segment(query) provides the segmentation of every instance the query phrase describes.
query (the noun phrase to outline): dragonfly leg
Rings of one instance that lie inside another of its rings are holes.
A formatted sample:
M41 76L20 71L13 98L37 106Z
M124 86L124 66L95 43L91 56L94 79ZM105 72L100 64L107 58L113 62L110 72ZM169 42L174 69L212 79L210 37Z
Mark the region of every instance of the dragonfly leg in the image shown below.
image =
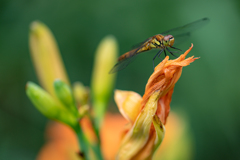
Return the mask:
M153 71L154 69L154 61L157 55L160 59L159 55L160 56L163 50L161 50L154 56L153 61Z
M175 57L178 58L178 57L173 54L168 48L166 48L169 53Z
M163 60L160 56L163 51L163 49L158 52L159 54L158 55L158 59L159 57L162 61Z
M170 47L177 50L182 51L182 50L174 47Z
M174 47L169 47L177 50L178 50L182 52L182 50ZM170 52L175 53L182 54L177 51L172 51Z
M165 48L164 50L165 58L167 56L166 53Z

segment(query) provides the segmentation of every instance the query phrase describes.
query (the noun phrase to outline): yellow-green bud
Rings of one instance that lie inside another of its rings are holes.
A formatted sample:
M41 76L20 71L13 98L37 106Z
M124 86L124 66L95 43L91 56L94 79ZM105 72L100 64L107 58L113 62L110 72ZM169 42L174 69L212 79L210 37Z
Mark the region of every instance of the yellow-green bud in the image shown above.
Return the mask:
M37 75L42 87L49 93L53 96L55 97L53 85L54 80L58 78L65 82L65 83L69 84L68 76L67 75L57 44L53 35L49 28L44 24L38 21L34 21L31 25L30 27L29 42L30 51Z
M96 122L98 127L100 127L103 118L105 113L110 96L113 90L113 87L115 82L115 78L116 74L109 74L110 69L113 67L117 60L118 52L118 46L115 37L111 36L106 36L100 43L98 47L96 52L94 65L92 78L91 87L91 93L93 97L93 106L96 117Z
M89 98L89 88L85 87L81 82L75 82L73 85L73 94L78 106L82 106L88 104Z
M77 121L77 117L66 109L62 104L55 99L48 93L40 87L32 82L28 82L26 86L26 91L27 95L30 99L34 105L42 114L50 119L57 120L66 124L70 126L76 126Z
M59 79L54 81L54 85L55 93L60 101L63 103L66 108L75 114L78 114L78 111L75 105L71 88L65 83Z

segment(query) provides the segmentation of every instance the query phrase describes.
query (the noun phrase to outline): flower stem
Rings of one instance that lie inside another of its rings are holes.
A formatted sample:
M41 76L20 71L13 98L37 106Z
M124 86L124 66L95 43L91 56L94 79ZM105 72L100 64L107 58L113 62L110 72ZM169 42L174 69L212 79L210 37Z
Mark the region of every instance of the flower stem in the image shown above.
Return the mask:
M93 149L99 160L103 160L102 153L101 152L100 145L98 142L97 145L93 146Z
M103 160L103 158L100 147L100 143L99 142L95 145L91 145L85 136L83 132L81 127L78 125L74 127L74 131L76 132L79 143L81 150L83 153L83 159L85 160L89 160L91 159L89 153L90 155L89 149L90 151L90 146L91 148L94 152L96 155L96 156L99 160Z
M89 151L88 153L89 149L89 145L88 141L83 132L81 126L80 128L79 124L78 124L73 128L77 135L78 141L81 149L83 153L83 159L86 160L90 160L89 155Z
M101 141L99 131L99 129L94 122L93 118L89 115L88 115L93 127L94 132L97 138L97 142L96 145L93 146L93 149L97 156L99 160L103 160L103 157L101 151L101 145L100 147Z

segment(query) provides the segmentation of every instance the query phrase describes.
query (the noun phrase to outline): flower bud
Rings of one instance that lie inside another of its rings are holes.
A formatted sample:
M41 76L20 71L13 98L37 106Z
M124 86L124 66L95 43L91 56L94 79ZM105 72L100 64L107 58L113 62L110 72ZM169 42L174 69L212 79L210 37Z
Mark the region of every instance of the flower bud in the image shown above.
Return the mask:
M86 87L80 82L75 82L73 85L73 94L76 102L79 108L79 106L82 106L88 104L89 98L89 89Z
M53 85L54 80L58 78L65 82L65 83L69 84L69 82L59 51L57 45L53 36L51 32L48 28L47 26L40 22L36 21L32 23L30 27L29 42L31 56L40 82L44 89L46 89L48 93L55 97L55 95Z
M116 40L113 36L108 36L102 40L99 45L96 52L94 65L92 78L91 89L93 97L93 105L96 117L96 120L97 126L100 126L102 122L107 106L111 93L112 93L115 80L115 75L117 74L110 74L108 73L111 68L115 63L117 59L118 52L118 48Z
M30 99L34 105L42 114L50 119L60 121L70 126L75 126L77 122L77 117L70 112L60 103L48 93L45 91L40 87L32 82L28 82L26 86L26 91L27 95Z
M75 105L71 88L65 83L59 79L55 81L54 84L55 93L60 101L64 104L64 106L72 112L77 115L78 113L78 111Z

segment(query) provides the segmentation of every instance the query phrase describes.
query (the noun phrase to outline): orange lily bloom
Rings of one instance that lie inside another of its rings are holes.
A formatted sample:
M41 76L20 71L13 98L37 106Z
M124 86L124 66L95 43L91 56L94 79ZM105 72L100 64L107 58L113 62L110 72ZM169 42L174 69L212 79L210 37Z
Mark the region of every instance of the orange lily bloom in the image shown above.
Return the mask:
M115 100L118 105L119 109L122 114L126 119L130 120L130 126L122 140L120 148L117 155L117 159L121 160L122 159L152 159L153 154L160 144L164 136L165 130L164 125L166 122L170 109L170 104L174 87L181 75L183 66L187 66L187 65L199 58L190 57L185 59L186 55L189 53L193 46L193 44L187 51L175 60L169 60L168 56L156 67L153 73L150 77L147 84L145 90L142 100L140 96L132 95L136 93L125 91L115 91Z
M145 94L143 95L142 106L144 106L149 98L155 91L159 90L160 92L158 103L157 114L160 119L164 125L166 122L166 120L170 110L170 104L173 91L174 87L176 83L180 77L182 72L182 67L188 65L194 61L199 58L194 58L194 56L185 59L186 55L190 52L193 46L193 43L192 45L185 53L181 55L176 59L172 60L167 60L169 59L168 55L157 67L156 65L154 73L150 76L145 89Z

